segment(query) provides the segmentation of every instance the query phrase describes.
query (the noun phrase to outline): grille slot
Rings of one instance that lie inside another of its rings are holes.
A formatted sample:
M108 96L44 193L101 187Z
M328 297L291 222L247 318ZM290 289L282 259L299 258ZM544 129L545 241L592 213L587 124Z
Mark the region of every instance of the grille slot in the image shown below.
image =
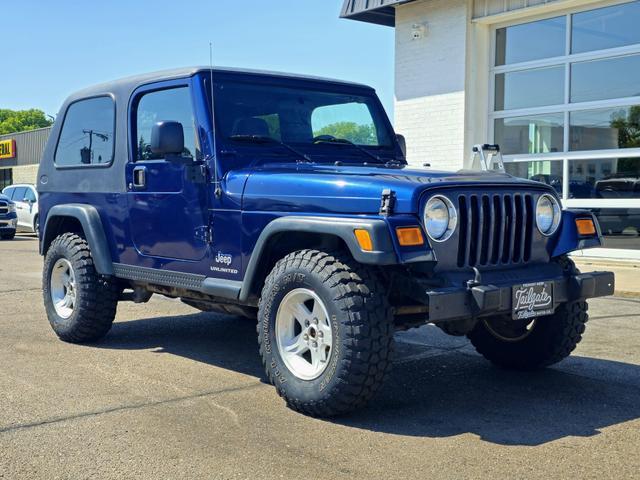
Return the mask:
M526 263L531 259L533 224L533 195L528 193L494 193L480 194L462 194L458 196L459 219L458 252L458 267L493 266L493 265Z
M8 214L9 208L8 203L5 201L0 201L0 215Z

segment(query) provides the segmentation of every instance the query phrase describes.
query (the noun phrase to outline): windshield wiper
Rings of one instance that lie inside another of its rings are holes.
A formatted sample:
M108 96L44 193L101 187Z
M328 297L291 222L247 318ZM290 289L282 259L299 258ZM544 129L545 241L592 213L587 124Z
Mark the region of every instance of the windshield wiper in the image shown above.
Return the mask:
M359 145L347 139L342 138L338 138L331 135L324 135L314 138L314 143L323 143L336 144L349 145L354 147L368 156L372 158L378 162L384 162L380 157L376 155Z
M312 159L307 155L291 146L269 136L259 135L253 135L239 134L230 136L229 138L235 141L247 142L251 143L262 144L276 144L286 148L297 156L301 158L307 162L313 163Z

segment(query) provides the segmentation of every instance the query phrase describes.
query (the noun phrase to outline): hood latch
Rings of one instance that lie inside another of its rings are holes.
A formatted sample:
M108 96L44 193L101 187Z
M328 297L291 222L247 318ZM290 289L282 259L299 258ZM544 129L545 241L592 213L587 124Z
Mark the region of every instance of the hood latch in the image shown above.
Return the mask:
M396 200L395 191L388 189L383 189L381 196L381 202L379 214L384 216L388 216L392 214L395 206Z

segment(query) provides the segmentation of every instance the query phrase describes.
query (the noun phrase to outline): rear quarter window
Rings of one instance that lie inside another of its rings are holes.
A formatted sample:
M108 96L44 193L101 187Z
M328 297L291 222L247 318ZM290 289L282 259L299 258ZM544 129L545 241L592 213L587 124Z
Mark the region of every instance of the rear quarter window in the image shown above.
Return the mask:
M115 120L115 105L112 97L104 96L76 101L69 106L66 112L56 150L54 160L56 167L74 167L109 166L113 161L114 154Z

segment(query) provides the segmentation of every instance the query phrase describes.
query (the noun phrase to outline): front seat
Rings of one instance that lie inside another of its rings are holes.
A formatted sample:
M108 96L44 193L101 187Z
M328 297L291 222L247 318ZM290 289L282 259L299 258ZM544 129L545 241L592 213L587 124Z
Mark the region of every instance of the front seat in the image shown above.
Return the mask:
M260 118L250 117L249 117L238 120L234 127L233 135L251 136L270 137L269 127L266 121Z

